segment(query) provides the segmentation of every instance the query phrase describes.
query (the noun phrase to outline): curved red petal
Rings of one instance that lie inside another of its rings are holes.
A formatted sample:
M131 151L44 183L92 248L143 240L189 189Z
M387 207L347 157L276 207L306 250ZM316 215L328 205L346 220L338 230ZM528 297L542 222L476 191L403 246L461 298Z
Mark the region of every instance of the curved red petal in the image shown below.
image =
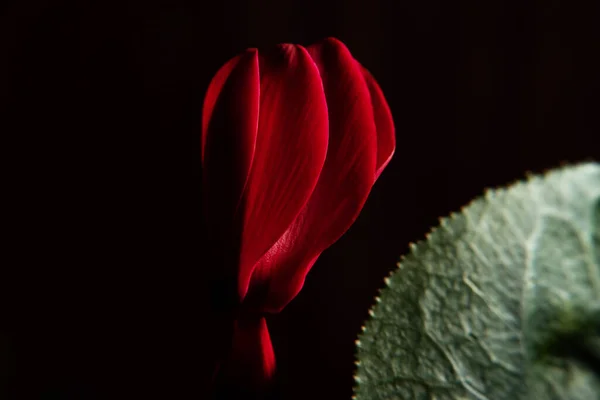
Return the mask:
M362 71L370 93L377 131L377 161L376 178L378 178L391 159L395 151L396 140L395 137L395 130L392 115L386 100L381 89L374 78L368 70L361 66Z
M252 168L243 199L244 220L238 288L242 299L246 294L250 278L256 263L283 234L296 218L314 190L326 157L328 138L328 125L327 106L321 80L317 66L303 47L285 44L278 46L268 53L260 52L260 112L256 148Z
M227 240L226 246L235 248L233 233L238 228L234 227L236 210L240 203L246 182L249 176L255 149L259 111L260 85L258 57L257 50L251 49L232 59L221 68L210 83L204 102L202 125L201 152L203 175L203 204L212 236L219 236L218 240Z
M250 316L236 320L231 349L228 359L220 373L226 376L228 382L235 384L238 388L256 392L266 388L272 380L276 367L276 361L266 321L264 317Z
M318 66L322 77L328 106L330 126L328 154L316 188L303 211L286 232L261 260L252 280L253 302L265 311L276 312L285 306L301 289L305 276L320 254L343 235L355 220L364 205L375 179L377 152L377 133L369 91L359 64L354 60L346 47L336 39L328 39L320 43L309 47L308 51Z

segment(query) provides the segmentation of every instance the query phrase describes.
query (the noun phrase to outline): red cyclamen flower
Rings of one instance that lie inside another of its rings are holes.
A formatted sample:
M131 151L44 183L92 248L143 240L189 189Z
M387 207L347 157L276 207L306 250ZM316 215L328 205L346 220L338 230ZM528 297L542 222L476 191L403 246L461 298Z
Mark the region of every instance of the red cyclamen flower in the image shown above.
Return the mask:
M247 369L259 379L269 379L274 369L274 356L263 315L280 311L300 291L307 273L322 252L345 233L358 216L374 183L391 158L395 148L394 128L391 114L381 90L371 74L356 61L341 41L331 38L305 48L299 45L283 44L264 51L250 49L226 63L217 73L210 84L204 102L202 129L203 203L211 244L222 250L226 275L235 277L240 310L231 355L251 364Z

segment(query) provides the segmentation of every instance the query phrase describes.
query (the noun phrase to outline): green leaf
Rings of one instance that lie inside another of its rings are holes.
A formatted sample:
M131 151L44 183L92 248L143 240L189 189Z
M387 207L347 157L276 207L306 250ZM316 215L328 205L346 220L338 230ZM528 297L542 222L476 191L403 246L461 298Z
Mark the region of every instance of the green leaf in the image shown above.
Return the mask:
M581 400L600 399L600 375L594 361L600 360L600 164L588 163L552 171L541 177L533 177L502 190L490 190L458 213L441 220L441 225L427 235L427 240L414 245L386 282L357 341L357 366L355 396L358 400L442 399L566 399Z

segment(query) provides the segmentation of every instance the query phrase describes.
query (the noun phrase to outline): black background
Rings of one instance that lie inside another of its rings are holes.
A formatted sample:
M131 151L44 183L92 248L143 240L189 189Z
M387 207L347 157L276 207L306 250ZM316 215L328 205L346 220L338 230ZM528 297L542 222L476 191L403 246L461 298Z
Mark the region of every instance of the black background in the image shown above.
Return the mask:
M411 241L420 240L439 217L456 210L489 187L501 185L564 163L593 159L598 157L599 11L597 2L555 1L520 2L476 1L471 2L378 0L214 1L19 1L0 6L0 131L3 166L3 231L7 232L1 275L0 368L4 398L83 399L161 395L171 398L205 398L211 350L226 336L223 325L216 323L206 304L206 271L219 267L219 259L207 259L200 231L199 139L202 97L213 74L226 61L247 47L262 47L284 42L307 44L328 36L339 37L379 81L393 113L397 135L397 154L378 181L358 221L314 266L301 293L281 314L268 319L279 367L277 399L349 399L353 384L354 340L384 279Z

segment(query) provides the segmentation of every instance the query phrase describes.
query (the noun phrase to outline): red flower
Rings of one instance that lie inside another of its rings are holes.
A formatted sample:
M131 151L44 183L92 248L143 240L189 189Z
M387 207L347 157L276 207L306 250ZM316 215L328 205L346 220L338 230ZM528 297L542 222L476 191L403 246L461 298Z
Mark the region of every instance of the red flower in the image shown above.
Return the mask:
M227 62L217 73L210 84L204 102L202 129L203 203L211 243L222 251L224 273L235 277L239 310L231 357L241 363L254 363L246 369L260 380L268 379L274 371L274 358L264 315L280 311L300 291L306 275L321 253L345 233L358 216L374 183L391 158L395 148L394 128L391 114L381 90L369 72L358 63L340 41L330 38L306 48L284 43L266 51L251 49Z

